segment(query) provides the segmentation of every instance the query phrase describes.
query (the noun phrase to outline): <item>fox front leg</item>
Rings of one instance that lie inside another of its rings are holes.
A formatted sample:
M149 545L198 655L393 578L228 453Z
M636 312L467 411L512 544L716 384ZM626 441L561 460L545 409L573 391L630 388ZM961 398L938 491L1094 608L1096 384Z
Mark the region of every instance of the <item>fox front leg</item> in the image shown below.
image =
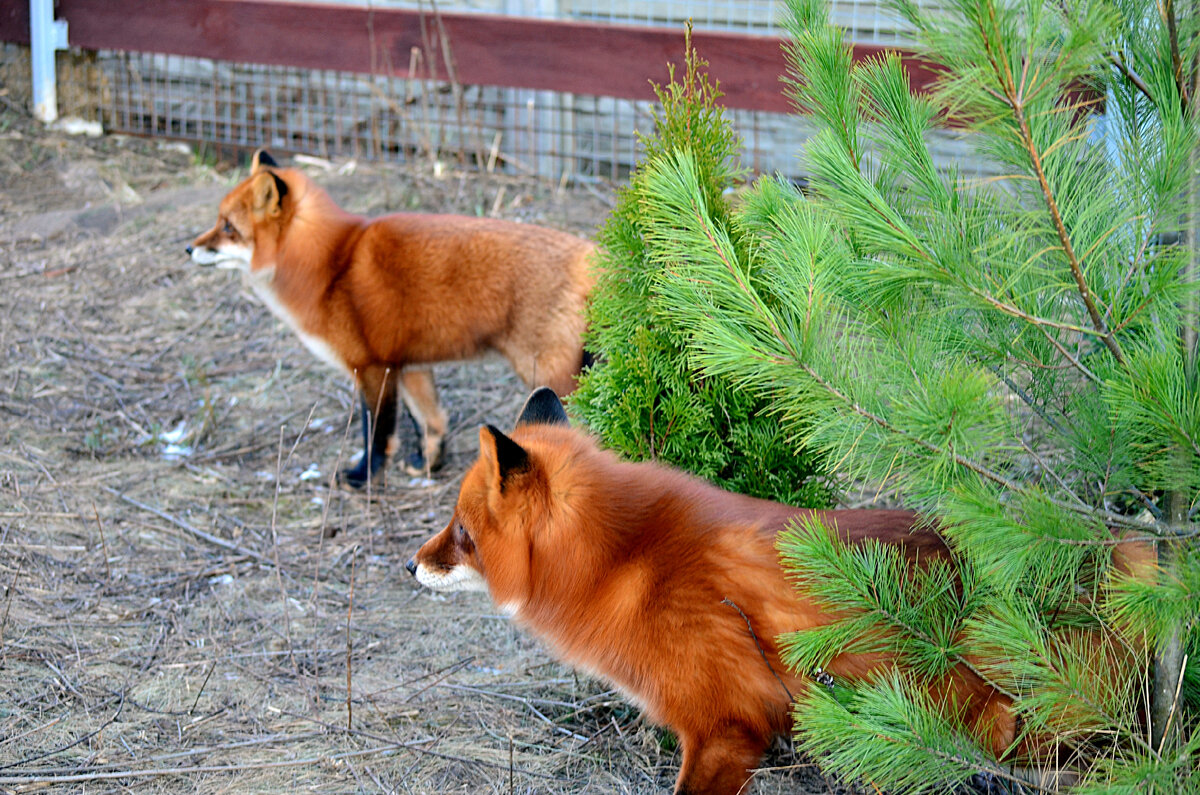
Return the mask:
M683 753L681 766L673 795L737 795L745 790L753 768L757 766L770 740L761 733L735 724L727 724L703 735L696 733L680 733L680 742Z
M394 446L399 395L396 386L396 371L386 368L371 368L360 378L361 412L363 451L358 463L353 467L345 469L340 473L340 481L355 489L362 488L382 470Z

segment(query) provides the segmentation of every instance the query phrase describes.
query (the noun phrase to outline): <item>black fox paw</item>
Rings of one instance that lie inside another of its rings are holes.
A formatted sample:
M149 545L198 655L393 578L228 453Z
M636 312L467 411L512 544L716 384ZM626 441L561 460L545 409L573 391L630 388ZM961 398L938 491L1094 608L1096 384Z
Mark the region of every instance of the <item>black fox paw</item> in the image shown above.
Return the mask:
M409 476L418 477L425 475L427 471L431 473L440 471L445 466L445 439L439 443L437 454L431 466L427 467L426 459L419 449L411 453L402 464L403 469Z
M386 460L386 456L371 456L368 464L368 456L363 456L357 465L341 470L338 474L338 482L343 485L356 490L362 489L383 470Z

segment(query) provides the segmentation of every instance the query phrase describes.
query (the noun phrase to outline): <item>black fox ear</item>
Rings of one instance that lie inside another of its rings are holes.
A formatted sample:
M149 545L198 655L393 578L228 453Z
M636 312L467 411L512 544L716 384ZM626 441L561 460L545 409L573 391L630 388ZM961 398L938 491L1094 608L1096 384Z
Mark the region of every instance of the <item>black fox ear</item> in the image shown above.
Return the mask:
M270 172L275 184L280 201L288 192L288 187L286 182L279 176L273 172Z
M480 430L480 444L481 456L492 465L496 484L502 493L505 486L513 477L529 470L531 465L530 457L524 448L490 424Z
M568 418L561 402L555 392L547 387L539 387L527 399L516 421L516 425L529 424L568 424Z
M250 170L252 174L257 172L261 167L277 167L278 165L272 156L265 150L259 149L254 153L252 157Z
M280 204L288 192L288 187L285 181L272 171L265 171L252 178L254 179L252 186L254 201L253 209L257 212L269 215L274 215L280 213Z

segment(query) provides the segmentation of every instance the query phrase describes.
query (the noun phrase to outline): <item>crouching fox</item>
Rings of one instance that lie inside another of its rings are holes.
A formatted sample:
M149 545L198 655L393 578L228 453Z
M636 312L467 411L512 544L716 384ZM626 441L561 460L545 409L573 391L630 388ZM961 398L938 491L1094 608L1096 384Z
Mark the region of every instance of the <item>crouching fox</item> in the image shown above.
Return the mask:
M675 792L693 795L738 793L775 735L791 731L791 694L802 690L802 677L782 664L776 639L782 634L828 624L838 616L789 582L777 558L776 537L789 523L815 514L848 544L870 541L896 545L910 563L951 558L941 537L905 510L809 510L726 492L699 479L656 463L626 463L568 424L561 403L550 389L539 389L530 396L510 437L490 425L480 430L480 456L464 477L450 524L421 547L406 566L419 582L435 590L486 590L499 607L549 646L558 658L617 686L653 720L677 734L683 755ZM960 664L930 690L940 698L952 699L967 727L998 756L1011 746L1018 732L1009 699ZM884 654L842 654L825 669L835 677L864 678L895 663Z

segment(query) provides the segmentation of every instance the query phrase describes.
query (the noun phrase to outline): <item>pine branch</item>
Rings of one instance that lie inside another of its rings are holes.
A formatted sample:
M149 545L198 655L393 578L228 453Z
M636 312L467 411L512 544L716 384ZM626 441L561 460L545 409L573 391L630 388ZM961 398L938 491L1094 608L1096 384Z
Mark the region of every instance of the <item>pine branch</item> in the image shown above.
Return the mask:
M835 557L811 544L783 565L813 582L815 597L845 612L844 621L785 640L786 664L803 667L850 653L886 653L911 675L894 684L810 694L797 729L829 768L878 784L932 792L979 769L1004 778L942 702L914 684L974 673L1027 720L1013 755L1052 733L1088 783L1137 765L1158 782L1174 782L1189 761L1169 745L1152 754L1130 673L1156 639L1193 620L1200 595L1200 557L1127 579L1108 568L1133 544L1167 541L1190 551L1200 523L1158 513L1149 522L1129 515L1166 487L1192 493L1200 480L1200 410L1191 369L1180 367L1172 332L1192 295L1179 281L1184 259L1161 236L1176 229L1184 146L1192 147L1195 119L1180 122L1151 96L1170 97L1173 70L1166 24L1137 4L964 0L915 25L946 72L937 97L982 128L974 140L1006 168L1011 193L936 168L925 142L936 104L914 99L895 60L852 67L844 58L844 38L819 20L823 0L789 0L800 30L788 52L794 97L806 97L821 129L806 146L815 189L803 197L775 180L762 180L735 211L710 190L704 156L678 144L660 147L642 174L633 244L654 267L656 307L679 322L690 362L703 374L768 400L793 436L826 453L828 466L911 489L910 501L942 515L960 567L960 588L943 569L913 585L872 549ZM1113 90L1111 147L1089 140L1089 99L1063 97L1085 79ZM1192 59L1194 22L1165 0L1158 9L1179 16L1180 59ZM1194 732L1195 698L1189 682L1180 692L1180 718ZM924 14L909 0L891 0L914 17ZM653 419L660 429L675 416L668 410Z
M879 601L875 600L876 605L875 612L884 618L894 626L901 629L915 637L932 646L937 646L936 640L920 628L902 620L899 616L885 608ZM949 657L965 667L998 692L1016 702L1019 697L988 676L966 657L956 652L950 652Z
M1032 396L1008 377L998 365L987 365L990 370L999 378L1032 410L1053 429L1061 434L1066 434L1065 429L1057 421L1050 417L1039 403L1035 402Z
M1107 56L1108 60L1149 100L1153 102L1154 98L1149 87L1139 75L1130 68L1121 54L1114 50L1109 52Z
M814 370L806 364L797 360L786 360L775 357L767 358L776 364L797 366L831 395L840 401L854 413L888 432L910 440L915 444L932 453L949 458L956 464L1007 490L1025 497L1035 497L1032 491L983 465L914 435L910 432L895 426L883 418L865 409L824 379ZM1109 525L1154 532L1154 538L1188 538L1200 533L1183 530L1161 521L1147 522L1084 504L1074 504L1044 495L1044 499L1052 505L1083 516L1094 517ZM1103 545L1123 542L1107 542L1101 538L1077 543L1089 545Z
M1153 298L1147 296L1120 324L1113 328L1114 333L1122 331L1127 327L1146 310L1151 306Z
M1016 792L1022 792L1027 789L1033 791L1050 795L1055 795L1059 793L1059 789L1049 789L1016 775L1009 769L975 758L966 758L923 745L923 751L944 762L974 766L983 771L1017 785ZM902 741L891 738L883 737L886 741L895 743Z
M944 458L1011 492L1027 497L1035 496L1031 490L981 463L921 438L889 422L885 418L867 410L823 377L803 359L781 328L776 318L757 291L743 279L739 268L732 263L714 234L703 208L693 193L689 199L689 210L696 229L702 233L710 247L710 253L714 255L742 295L751 303L757 316L770 330L772 337L781 347L787 358L762 354L760 360L784 367L797 366L828 394L841 402L854 413L889 433L909 440L920 448ZM1159 521L1148 523L1100 508L1067 502L1045 495L1045 499L1055 506L1079 515L1097 518L1110 526L1150 531L1161 537L1178 537L1184 531ZM1051 342L1070 358L1075 359L1047 335ZM1076 360L1076 366L1086 373L1091 372Z
M800 747L843 776L868 781L877 792L881 787L906 792L943 792L953 788L950 782L955 775L964 779L979 770L1039 793L1052 793L1038 784L1030 784L979 752L977 746L935 710L925 693L911 691L911 686L894 674L852 689L846 704L822 688L812 687L797 703Z
M1051 648L1045 647L1025 650L1038 658L1047 671L1059 674L1058 681L1065 691L1069 692L1073 700L1085 705L1095 714L1101 716L1112 727L1123 727L1127 723L1118 715L1112 714L1098 701L1092 697L1093 692L1074 686L1061 675L1055 663L1060 661L1051 656ZM1136 730L1122 730L1122 733L1139 746L1161 760L1161 756L1145 738Z
M1073 496L1082 508L1090 510L1090 507L1075 493L1055 470L1047 464L1039 454L1021 438L1020 443L1025 452L1035 459L1044 472L1050 476L1059 486L1065 492ZM1058 429L1061 434L1062 429Z
M1102 338L1105 332L1072 324L1040 317L1028 313L1016 306L1005 302L980 289L964 284L963 287L969 291L1003 313L1022 320L1035 326L1049 328Z
M1082 264L1077 255L1061 214L1057 199L1049 184L1042 162L1042 154L1033 138L1026 114L1025 85L1016 83L1005 59L999 57L994 50L1002 36L993 3L989 2L987 7L996 41L989 34L980 19L979 31L995 76L999 82L1005 101L1013 113L1022 145L1030 158L1032 167L1048 209L1063 252L1066 257L1080 296L1094 327L1118 362L1125 364L1125 357L1117 340L1109 330L1096 304L1083 272Z
M833 565L840 574L842 580L853 592L857 600L854 606L865 614L880 617L893 628L898 629L945 655L946 660L962 666L999 692L1017 702L1018 696L990 678L969 659L952 647L948 649L926 629L906 620L886 604L872 581L849 576L855 565L842 559ZM819 539L831 545L827 548L832 556L839 554L852 555L857 553L845 547L822 521L810 517L803 526L784 537L785 543L781 548L785 560L792 557L791 545L796 544L798 548L807 540L800 530L815 534L809 538ZM881 546L880 550L885 556L885 566L905 566L893 549ZM904 581L904 575L896 570L887 575L889 580ZM824 560L824 555L803 555L805 560ZM795 569L800 572L806 564L800 562L800 556L796 556ZM961 618L955 621L955 635L961 635ZM878 571L872 563L865 566L873 571ZM820 598L829 598L827 593ZM948 580L945 587L951 587ZM846 601L839 598L838 603Z
M1101 379L1075 356L1071 353L1043 327L1038 327L1040 331L1049 343L1059 351L1068 362L1093 383L1100 383Z

